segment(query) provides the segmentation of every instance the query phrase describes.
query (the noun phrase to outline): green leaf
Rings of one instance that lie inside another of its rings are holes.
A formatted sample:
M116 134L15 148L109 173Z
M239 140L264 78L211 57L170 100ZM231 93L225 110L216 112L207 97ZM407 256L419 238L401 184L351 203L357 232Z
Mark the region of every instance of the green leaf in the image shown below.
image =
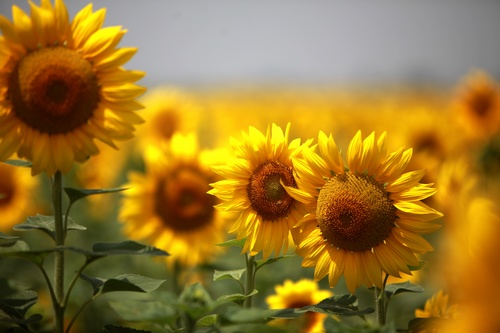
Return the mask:
M11 256L10 254L21 252L29 251L29 247L27 243L21 240L11 240L13 241L6 242L2 244L0 244L0 256Z
M93 291L93 295L109 293L110 292L126 291L135 292L151 292L157 289L166 280L159 280L132 274L124 274L115 278L107 279L96 277L92 277L82 273L81 272L80 277L91 284Z
M225 247L232 247L230 246L238 247L242 248L243 247L246 240L246 238L238 240L236 239L229 240L222 243L216 244L214 245Z
M147 331L134 329L130 328L112 325L105 325L104 330L100 333L152 333L151 331Z
M110 292L124 291L137 292L151 292L157 289L165 280L160 280L138 275L130 274L125 274L119 276L115 278L109 279L104 282L101 292L102 294Z
M0 233L0 239L5 239L10 240L19 238L19 236L13 236L5 234L1 232Z
M78 189L67 187L65 187L64 190L66 193L70 201L70 205L77 201L78 200L91 195L101 194L112 193L123 191L127 189L128 188L121 188L99 189Z
M29 309L37 302L38 298L36 291L26 290L0 299L0 314L3 318L2 317L0 321L6 321L4 322L14 323L18 325L26 325L31 322L40 320L42 316L38 315L34 315L26 319L25 316Z
M295 257L294 255L285 255L283 256L282 256L274 258L269 258L265 260L256 260L256 269L258 269L263 266L266 265L271 264L280 260L288 258Z
M404 292L423 292L424 290L421 286L414 284L409 281L404 281L406 282L390 284L386 285L385 290L386 295L388 299L397 294Z
M183 311L187 313L192 318L196 319L201 317L207 314L212 308L213 302L209 294L205 288L199 283L195 283L185 287L185 288L179 297L179 308Z
M223 295L219 297L216 301L218 302L235 301L235 302L244 300L245 299L258 293L258 290L254 289L252 292L247 295L245 295L240 293L236 293L227 295Z
M217 325L218 321L218 315L216 314L211 314L201 318L196 322L196 326L200 327L201 326L212 326Z
M226 279L235 280L239 281L244 273L245 273L246 269L237 269L239 270L235 270L221 271L215 270L213 278L213 281L226 280Z
M262 324L254 324L247 323L243 324L230 325L219 328L221 333L243 333L241 332L250 333L287 333L287 331L279 327Z
M124 242L112 243L94 243L91 250L99 256L108 255L116 255L120 254L133 255L141 255L164 256L170 255L165 251L151 246L145 245L132 241L122 241Z
M24 223L15 225L13 229L17 231L27 231L35 229L39 229L48 235L53 239L55 239L55 221L53 216L48 216L37 214L38 215L28 217ZM86 227L76 224L72 218L68 216L66 230L86 230ZM63 220L65 217L63 215Z
M101 278L96 277L92 277L87 275L83 273L80 273L80 278L81 278L91 284L93 291L93 295L95 296L100 290L106 280Z
M22 167L31 167L32 165L32 163L28 161L22 160L18 160L10 159L5 161L2 163L8 164L13 166Z
M165 323L172 322L179 316L172 306L167 305L163 302L154 300L152 301L144 301L123 301L111 302L109 303L111 307L123 320L130 321L142 321L167 322Z
M408 267L410 271L414 271L421 270L425 265L426 267L427 261L419 261L419 264L416 266L408 266Z
M250 309L238 307L230 307L232 308L225 309L221 312L221 316L225 319L231 322L236 323L243 323L262 322L270 316L276 311L274 310L265 310L258 308L250 308Z
M411 320L408 324L408 330L398 330L398 331L411 333L416 332L438 332L442 331L442 326L452 322L453 320L448 318L434 317L430 317L428 318L415 318Z
M295 318L307 312L316 312L331 315L351 316L368 314L374 312L374 309L370 307L359 311L357 304L357 299L354 295L346 294L347 295L342 295L330 297L323 300L317 304L294 309L287 309L279 310L270 316L273 318Z

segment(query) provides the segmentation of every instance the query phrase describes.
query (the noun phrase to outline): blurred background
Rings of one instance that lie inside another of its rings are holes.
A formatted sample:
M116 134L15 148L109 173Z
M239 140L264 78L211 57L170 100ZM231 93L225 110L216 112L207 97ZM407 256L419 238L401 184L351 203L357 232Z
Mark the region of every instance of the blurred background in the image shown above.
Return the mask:
M126 67L145 70L148 74L143 82L148 85L164 84L187 85L261 83L265 82L295 84L432 82L451 84L472 69L481 68L493 75L500 76L500 1L492 0L395 1L387 0L365 1L301 1L297 0L243 1L215 0L210 1L134 0L94 0L94 9L108 8L105 25L120 25L129 30L120 45L139 47L139 52ZM12 3L28 11L27 0L1 0L0 12L10 19ZM67 4L71 17L88 2L79 0L67 0Z
M415 148L410 170L426 168L428 173L421 182L434 183L440 192L428 204L445 213L442 229L426 237L436 251L421 258L429 264L411 280L424 286L425 293L396 298L391 305L388 318L396 328L405 328L417 308L423 308L425 301L440 289L453 290L460 278L452 270L463 263L452 255L458 252L455 244L463 244L478 217L469 203L481 196L498 203L500 159L500 101L498 85L500 74L500 1L491 0L393 1L388 0L354 1L326 0L309 1L287 0L251 1L94 0L94 9L107 8L104 27L119 25L128 30L119 45L138 47L138 53L123 67L145 71L147 76L138 82L149 90L140 100L146 107L140 113L147 123L138 127L137 136L117 152L101 144L102 153L84 164L75 166L66 179L68 185L83 188L107 188L124 186L129 180L129 172L146 173L143 151L149 146L170 140L174 133L196 133L200 150L228 147L229 136L238 136L251 125L262 131L273 121L283 128L291 121L291 138L317 138L319 130L332 134L343 151L359 128L364 133L388 131L389 150L403 146ZM129 238L117 218L123 202L121 193L92 198L76 205L72 214L77 222L89 227L87 231L68 235L68 243L85 248L94 242L117 242ZM128 272L167 280L164 292L178 291L176 276L163 260L116 257L88 268L88 275L108 277ZM237 248L229 248L224 255L190 268L183 282L203 281L213 298L240 290L230 281L212 281L213 271L244 268L244 261ZM313 278L313 269L300 269L301 258L295 256L263 269L258 278L255 305L266 309L265 296L274 292L274 286L288 279ZM82 315L81 332L95 332L106 322L126 321L128 313L118 305L133 298L129 295L115 295L88 307ZM29 185L37 190L29 208L16 215L11 224L20 223L35 213L51 215L48 178L39 177L38 183ZM41 281L30 275L32 267L9 259L0 262L0 272L11 278L25 282L27 288L42 289ZM11 7L15 4L29 14L28 1L0 0L0 13L12 20ZM361 288L357 292L361 307L373 306L371 289ZM89 2L79 0L65 0L71 18ZM476 269L475 277L482 275L487 279L483 286L493 283L500 272ZM74 310L89 293L88 285L76 287ZM47 239L26 232L25 236L39 248L51 246ZM337 294L347 293L342 279L333 291ZM41 295L41 307L48 309L48 296ZM327 281L323 278L319 286L328 289ZM135 239L149 244L149 239ZM478 69L482 74L470 75ZM0 232L12 232L5 227ZM234 238L225 232L223 237Z

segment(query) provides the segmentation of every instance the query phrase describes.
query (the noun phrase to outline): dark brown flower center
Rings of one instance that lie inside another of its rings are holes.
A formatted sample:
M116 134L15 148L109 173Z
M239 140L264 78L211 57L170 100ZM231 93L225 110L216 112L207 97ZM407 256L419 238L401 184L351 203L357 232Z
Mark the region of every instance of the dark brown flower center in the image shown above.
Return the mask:
M214 216L215 210L213 206L217 203L214 196L207 194L211 180L200 170L194 167L179 166L176 170L174 170L158 184L156 192L155 209L165 225L175 230L182 231L189 231L201 228L211 222Z
M4 205L8 205L12 199L14 194L14 189L11 183L6 181L0 180L0 206Z
M321 189L319 194L316 213L319 226L323 235L332 246L351 251L366 251L383 242L390 232L397 217L396 210L383 186L367 175L348 173L337 175L328 180Z
M470 106L472 110L477 116L482 117L480 118L485 117L489 114L492 109L493 105L493 93L488 91L488 92L479 92L472 96L470 102Z
M274 221L287 216L291 208L294 201L288 194L281 184L280 180L287 186L296 187L296 183L292 173L292 167L288 166L276 161L268 161L256 168L249 180L247 191L248 197L251 203L252 209L260 215L264 221Z
M179 115L173 110L169 109L165 109L160 111L154 118L151 123L154 124L156 131L160 137L165 138L163 139L169 140L178 129L179 127Z
M11 101L13 113L29 126L45 133L53 134L66 133L86 123L97 107L100 90L97 78L89 62L82 57L76 52L60 46L39 49L24 56L19 62L10 77L8 95Z

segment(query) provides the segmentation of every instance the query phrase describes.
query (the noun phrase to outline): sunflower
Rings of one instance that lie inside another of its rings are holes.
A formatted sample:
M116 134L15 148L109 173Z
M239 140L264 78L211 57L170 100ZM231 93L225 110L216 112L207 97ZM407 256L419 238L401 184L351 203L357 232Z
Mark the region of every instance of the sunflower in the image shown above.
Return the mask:
M467 75L458 86L457 91L452 101L451 105L452 114L465 131L466 135L474 139L486 139L496 134L500 131L500 91L496 82L486 73L480 70L476 70Z
M91 4L82 9L70 24L66 7L62 0L56 0L53 6L49 0L42 0L40 8L30 1L31 17L16 6L12 7L13 22L0 15L0 28L4 35L0 37L0 144L0 160L5 160L15 153L33 162L32 173L37 174L45 170L50 176L57 171L68 173L74 161L82 162L99 151L94 141L96 139L116 148L114 140L130 139L133 135L134 126L143 120L134 112L143 107L134 100L146 90L132 83L145 76L143 72L126 70L121 67L137 52L136 48L116 48L126 31L119 26L101 28L105 17L105 8L94 12Z
M35 177L31 177L29 169L17 167L2 163L0 163L0 217L1 215L0 231L4 232L11 231L14 224L22 223L25 218L36 211L36 202L31 194L36 190L38 183Z
M440 290L439 292L426 301L424 309L415 309L415 316L418 318L428 318L432 317L447 318L452 319L456 317L458 305L457 304L449 305L449 295Z
M157 87L146 94L140 101L145 107L141 114L145 120L145 124L139 128L136 139L134 143L141 152L145 147L153 145L160 146L167 143L172 137L174 133L178 132L186 134L195 130L199 129L202 108L196 99L194 95L173 87Z
M149 243L170 253L171 257L167 259L167 263L177 262L185 267L193 267L200 263L209 261L217 252L221 248L214 245L224 241L226 233L225 220L222 214L213 207L218 203L216 198L206 193L209 189L209 183L218 179L210 168L213 163L221 163L226 154L218 151L198 150L197 138L194 134L184 135L177 133L172 137L166 151L155 149L145 151L145 160L146 170L145 174L134 172L129 173L129 183L124 186L131 188L125 192L119 214L119 218L124 225L124 232L132 239L145 240Z
M437 230L440 226L430 221L443 215L420 201L434 194L437 191L428 184L419 183L426 170L421 170L403 173L412 156L412 149L400 149L387 155L387 141L385 132L376 140L374 132L362 141L360 130L350 142L347 153L347 168L345 168L342 158L333 138L320 131L318 138L319 154L311 148L303 149L303 159L292 157L298 188L285 187L291 196L307 205L308 212L292 231L297 247L296 252L304 258L302 264L305 268L315 266L314 279L319 280L329 274L329 283L331 287L335 286L343 273L350 293L362 284L383 288L382 272L400 278L400 272L411 275L409 265L416 266L419 262L415 254L431 251L432 247L420 234Z
M296 139L289 143L290 122L284 132L278 125L272 124L272 128L268 126L266 135L250 125L248 134L242 131L242 142L232 138L231 142L236 158L225 165L214 167L214 171L226 179L210 184L214 188L208 192L224 201L215 207L226 212L238 212L239 216L229 232L236 233L236 239L246 239L242 251L255 255L262 250L264 259L268 258L274 250L274 254L278 256L282 250L287 251L290 230L301 217L300 203L293 199L284 189L283 185L296 187L296 183L294 178L291 158L299 153L302 148L311 144L312 139L301 145L300 139Z
M275 294L269 296L265 299L270 309L299 308L310 305L315 305L327 298L332 296L332 293L328 290L319 290L317 283L308 279L302 279L294 283L292 280L285 280L283 284L275 286ZM295 327L299 326L299 332L324 332L323 321L327 316L323 314L313 312L309 312L304 315L304 321L298 323L294 319L293 323L280 321L277 320L272 322L278 322L278 324L284 324L289 323Z

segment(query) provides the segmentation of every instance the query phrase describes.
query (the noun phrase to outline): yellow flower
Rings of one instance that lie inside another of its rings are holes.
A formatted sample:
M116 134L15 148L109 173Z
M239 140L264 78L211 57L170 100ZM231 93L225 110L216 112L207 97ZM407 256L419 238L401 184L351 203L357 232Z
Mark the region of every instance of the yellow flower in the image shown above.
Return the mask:
M431 251L433 247L419 234L431 232L440 227L430 221L443 215L420 201L433 195L436 191L431 185L418 183L426 171L422 170L403 173L411 158L412 150L401 148L391 154L387 154L387 141L385 132L376 140L374 132L363 141L359 131L349 144L347 155L347 164L350 169L345 168L341 155L332 137L320 131L318 139L319 154L311 149L303 149L304 159L293 158L293 164L299 189L286 187L290 195L308 206L308 212L292 231L297 245L296 253L304 257L302 264L305 268L315 266L314 279L319 280L329 274L329 285L334 287L343 273L347 287L352 294L360 284L382 286L382 272L400 278L400 272L410 274L409 265L416 266L419 262L415 254Z
M266 136L254 127L249 127L249 133L242 132L242 142L232 138L231 142L236 158L225 165L214 167L215 171L226 179L210 185L214 188L209 192L224 201L215 208L228 212L238 212L239 216L229 233L236 233L236 239L246 238L242 251L255 255L262 250L264 259L268 258L274 250L275 257L279 255L282 249L286 253L288 246L288 238L290 230L293 226L302 216L298 202L288 195L282 185L295 187L296 183L293 174L291 157L299 153L302 147L310 145L311 140L301 145L298 138L288 144L290 126L289 122L284 133L280 127L274 124L267 129Z
M140 127L137 133L137 137L134 143L141 152L148 145L162 146L168 143L174 133L178 132L186 134L199 128L202 107L198 104L194 95L172 87L159 87L148 92L141 101L145 108L141 113L145 121L144 125Z
M45 171L50 175L58 171L68 173L74 161L83 162L99 151L93 140L97 139L115 148L114 140L123 140L133 137L134 126L143 120L134 112L143 107L134 100L146 90L132 83L143 77L144 72L124 70L121 66L135 54L136 48L116 48L126 31L119 26L101 28L105 17L105 8L94 12L91 4L82 9L70 24L66 7L62 0L56 0L53 6L49 0L42 0L40 8L30 1L31 17L16 6L12 7L13 23L0 15L0 28L4 35L0 37L0 119L0 160L5 160L15 153L33 162L32 173L36 174Z
M302 279L296 282L292 282L291 280L285 280L283 284L275 286L275 294L270 295L265 299L270 309L300 308L305 306L318 304L318 303L327 298L332 296L332 293L328 290L319 290L316 282L308 279ZM300 328L295 331L306 332L324 332L323 322L327 315L311 312L309 312L304 315L304 322L294 320L294 321L290 323L296 327L297 323ZM278 322L281 324L285 324L286 322L276 320L270 323Z
M3 233L12 231L12 227L16 224L22 223L27 217L35 212L37 208L33 194L36 189L38 183L36 178L32 177L28 168L17 167L2 163L0 163L0 217L1 215L0 229Z
M457 304L449 305L449 295L444 293L441 289L439 292L426 301L424 309L415 309L415 317L420 318L426 318L435 317L452 319L456 317L458 305Z
M459 85L451 107L453 114L464 130L466 135L474 139L486 139L499 132L500 128L500 91L495 81L483 71L476 70L467 75Z
M213 163L221 163L226 154L216 151L198 151L197 137L193 134L188 135L174 134L166 151L155 149L145 151L145 158L146 170L145 174L134 172L129 173L129 183L124 186L131 188L125 192L119 214L120 219L124 224L124 231L131 239L144 240L148 243L165 250L172 255L165 260L170 264L177 262L185 266L193 267L200 263L209 261L221 248L215 245L224 241L226 234L225 221L220 213L214 207L218 202L216 198L206 193L209 189L209 183L218 179L210 168Z

